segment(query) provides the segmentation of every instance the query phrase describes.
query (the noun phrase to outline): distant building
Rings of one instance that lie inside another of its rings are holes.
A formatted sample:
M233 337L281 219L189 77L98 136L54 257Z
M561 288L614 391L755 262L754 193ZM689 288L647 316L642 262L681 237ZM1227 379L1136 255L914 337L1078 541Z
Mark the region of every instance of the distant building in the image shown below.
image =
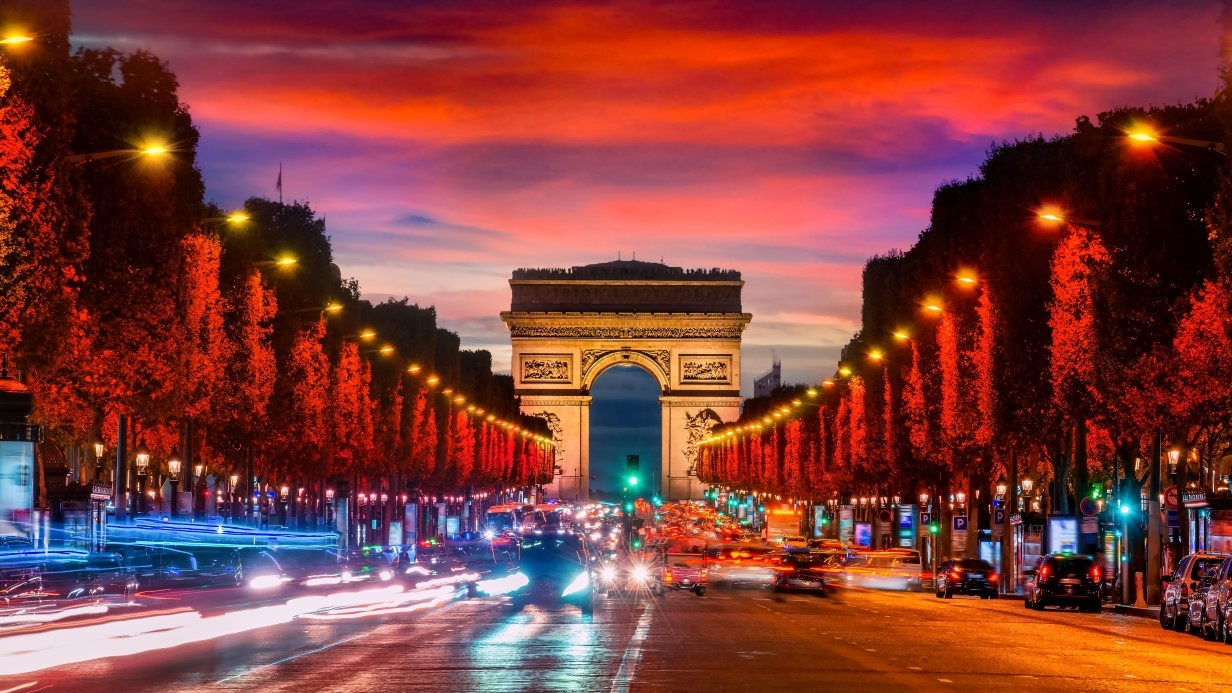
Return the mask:
M774 357L770 371L755 380L754 385L754 397L768 397L777 389L781 386L781 361Z

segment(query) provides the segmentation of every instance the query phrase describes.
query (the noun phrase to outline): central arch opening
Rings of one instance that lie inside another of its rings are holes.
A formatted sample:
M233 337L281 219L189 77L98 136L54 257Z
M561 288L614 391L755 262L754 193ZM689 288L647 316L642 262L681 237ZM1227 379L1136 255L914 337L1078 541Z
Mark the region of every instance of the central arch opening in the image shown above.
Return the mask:
M603 371L591 385L589 393L592 398L590 407L589 474L590 499L619 502L627 479L626 464L628 455L638 455L640 465L638 497L662 497L661 480L662 454L662 414L659 399L661 392L658 381L640 366L629 364L617 364Z

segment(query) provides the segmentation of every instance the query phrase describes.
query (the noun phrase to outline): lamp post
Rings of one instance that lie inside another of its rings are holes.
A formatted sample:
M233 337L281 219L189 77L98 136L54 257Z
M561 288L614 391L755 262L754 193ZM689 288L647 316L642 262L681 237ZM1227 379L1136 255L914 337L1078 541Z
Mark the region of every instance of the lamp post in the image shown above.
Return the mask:
M173 451L168 459L168 463L169 477L171 489L170 500L170 510L169 514L174 518L177 514L178 491L179 477L182 466L182 461L179 456L178 451Z
M229 490L228 515L230 522L235 523L235 516L236 492L239 475L237 474L231 474L229 479L230 483Z
M335 490L332 488L327 488L325 491L325 504L326 526L331 528L333 519L333 503L335 494Z

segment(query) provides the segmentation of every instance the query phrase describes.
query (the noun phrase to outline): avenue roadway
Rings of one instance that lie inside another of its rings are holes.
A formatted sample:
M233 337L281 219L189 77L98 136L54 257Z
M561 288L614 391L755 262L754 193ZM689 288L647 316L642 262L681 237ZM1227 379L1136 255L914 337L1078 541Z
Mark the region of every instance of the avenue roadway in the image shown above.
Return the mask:
M0 678L0 691L260 691L264 693L320 691L606 691L871 690L1192 691L1232 690L1232 647L1160 629L1156 621L1127 615L1025 610L1019 600L936 599L930 594L850 591L828 598L712 589L704 598L681 592L642 601L597 600L593 617L573 609L528 607L518 612L498 598L460 599L426 611L376 618L339 621L298 621L204 642Z

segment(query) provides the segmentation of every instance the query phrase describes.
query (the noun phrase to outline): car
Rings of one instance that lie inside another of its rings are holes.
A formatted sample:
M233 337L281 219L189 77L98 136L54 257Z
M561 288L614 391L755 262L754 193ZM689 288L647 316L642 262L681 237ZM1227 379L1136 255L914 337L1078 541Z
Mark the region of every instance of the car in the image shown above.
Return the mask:
M1189 603L1191 594L1199 588L1201 579L1210 570L1216 567L1226 558L1228 554L1211 552L1198 552L1183 557L1172 574L1161 578L1166 586L1163 591L1159 613L1160 624L1163 629L1180 630L1185 629L1189 621Z
M994 599L998 597L997 583L998 576L994 567L985 560L965 558L945 561L939 566L935 580L935 597L940 598L951 598L956 594L975 595L983 599Z
M128 598L134 595L139 586L136 572L125 563L123 556L113 552L87 552L72 550L52 550L8 553L0 563L0 597L7 603L32 599L76 599L112 595Z
M918 554L912 555L894 551L875 551L853 556L844 564L839 576L844 586L855 587L917 591L922 589L923 580L920 573L921 567Z
M1200 579L1197 590L1193 591L1190 597L1186 630L1194 635L1200 635L1209 640L1219 638L1226 640L1225 634L1228 628L1225 617L1226 604L1232 594L1232 556L1227 556L1216 565L1206 568Z
M552 605L570 604L579 607L583 613L592 613L594 586L590 571L590 563L585 543L578 535L568 534L558 535L554 533L525 538L521 541L516 570L501 577L478 581L477 590L481 593L493 594L500 593L507 594L515 608L520 608L527 604Z
M828 590L833 589L829 583L831 567L837 564L839 558L833 554L819 551L791 552L776 557L774 587L775 593L796 592L806 592L825 597Z
M597 569L596 589L610 598L625 597L637 597L647 594L660 592L655 575L657 566L653 562L641 560L637 557L618 552L603 561Z
M691 591L699 597L704 595L708 586L709 576L708 571L702 564L691 564L684 560L673 560L662 568L656 575L658 579L657 589L659 594L663 594L667 590L676 590Z
M1084 555L1060 553L1041 556L1035 568L1023 571L1027 577L1024 607L1040 611L1047 606L1074 607L1084 612L1099 613L1103 607L1100 595L1102 580L1101 570L1092 557Z
M779 552L773 547L754 544L731 544L733 545L711 546L705 550L705 566L708 572L709 583L713 586L767 588L773 586L775 578L774 566L768 561L769 557Z
M794 549L805 550L809 549L808 540L804 535L789 535L782 538L782 545L784 549L790 550Z

